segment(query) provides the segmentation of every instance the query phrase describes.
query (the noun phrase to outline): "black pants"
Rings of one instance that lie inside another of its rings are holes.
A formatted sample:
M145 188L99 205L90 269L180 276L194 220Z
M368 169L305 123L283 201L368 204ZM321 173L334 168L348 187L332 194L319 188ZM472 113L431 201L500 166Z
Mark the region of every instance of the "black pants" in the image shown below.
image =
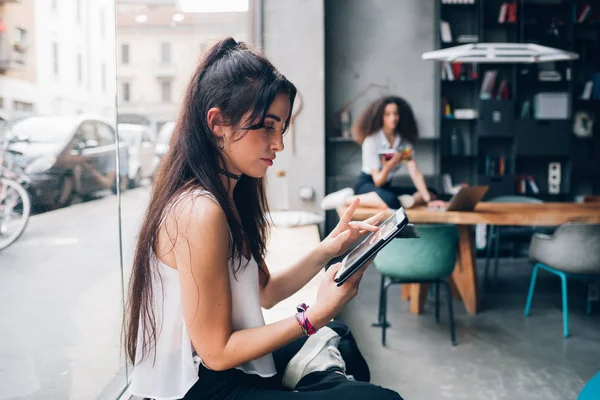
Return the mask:
M277 374L273 377L265 378L255 375L246 374L236 368L225 371L212 371L200 365L199 379L186 395L184 400L207 399L263 399L267 400L274 399L318 399L328 400L341 398L345 400L362 399L386 399L403 400L396 392L363 381L359 379L369 379L368 368L358 349L354 347L353 340L344 342L344 336L339 348L347 365L347 374L355 374L356 380L349 380L344 376L334 371L314 372L305 376L292 391L282 386L281 382L284 370L288 363L305 342L307 338L301 338L278 350L273 353ZM334 330L339 333L337 326Z
M403 186L399 187L391 185L391 182L388 182L384 185L380 187L375 186L372 176L363 172L362 171L355 185L354 191L356 195L374 192L392 209L399 209L401 204L397 196L406 195L413 195L417 190L414 186ZM428 187L428 190L431 194L433 199L437 197L437 192L435 189Z

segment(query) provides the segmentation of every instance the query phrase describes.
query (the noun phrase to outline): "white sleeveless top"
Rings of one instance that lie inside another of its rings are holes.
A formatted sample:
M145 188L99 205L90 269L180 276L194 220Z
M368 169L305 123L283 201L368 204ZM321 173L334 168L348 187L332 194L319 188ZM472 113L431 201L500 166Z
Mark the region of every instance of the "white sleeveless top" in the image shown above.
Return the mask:
M144 361L140 361L142 344L141 327L138 336L138 350L129 390L132 395L160 400L181 399L198 380L199 365L202 361L194 351L183 316L181 304L181 296L178 271L162 263L154 254L151 260L151 268L154 274L153 279L154 307L157 329L156 356L152 352ZM258 263L252 257L247 265L235 278L233 272L234 260L228 262L232 300L232 325L234 331L258 327L265 325L260 302ZM275 375L276 371L272 355L269 354L236 367L246 373L267 377ZM210 192L196 189L193 194L204 195L218 202Z

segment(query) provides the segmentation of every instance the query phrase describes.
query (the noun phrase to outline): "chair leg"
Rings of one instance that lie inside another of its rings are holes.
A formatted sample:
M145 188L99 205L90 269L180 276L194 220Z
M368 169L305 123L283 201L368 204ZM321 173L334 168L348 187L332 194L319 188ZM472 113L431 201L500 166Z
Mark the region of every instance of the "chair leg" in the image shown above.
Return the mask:
M539 265L540 264L536 264L534 267L532 274L532 278L531 278L529 291L525 309L524 314L525 316L529 316L530 308L534 291Z
M385 280L385 276L381 273L380 288L379 296L378 313L377 322L373 323L372 326L380 326L383 316L382 311L383 313L383 291Z
M495 236L494 257L494 275L492 279L492 287L495 289L497 282L498 275L499 257L499 251L500 239L499 228L497 228Z
M434 285L435 291L435 322L438 323L440 322L439 311L440 305L439 286L439 281L435 281Z
M455 323L454 320L453 306L453 302L452 293L450 285L447 281L438 281L443 283L446 289L447 295L448 306L451 340L452 345L455 346L456 344Z
M600 279L599 279L589 283L588 287L587 304L586 312L588 316L589 315L591 314L592 305L592 301L597 301L598 299L598 292L600 284Z
M488 286L488 278L489 272L490 262L492 255L493 236L494 232L494 227L495 226L491 225L488 230L488 233L486 247L486 261L484 273L484 278L483 283L485 288L486 287Z
M377 321L371 324L372 327L382 327L384 322L384 303L386 299L385 299L384 295L385 289L386 278L382 273L381 277L380 286L379 300L378 313Z
M391 286L392 282L390 278L384 283L383 290L383 309L382 314L383 312L383 318L381 326L382 330L382 345L385 346L386 344L386 329L390 326L387 321L387 294L389 286Z
M565 273L560 273L559 275L561 279L562 293L563 320L563 332L565 338L569 336L568 323L568 313L567 290L567 279Z

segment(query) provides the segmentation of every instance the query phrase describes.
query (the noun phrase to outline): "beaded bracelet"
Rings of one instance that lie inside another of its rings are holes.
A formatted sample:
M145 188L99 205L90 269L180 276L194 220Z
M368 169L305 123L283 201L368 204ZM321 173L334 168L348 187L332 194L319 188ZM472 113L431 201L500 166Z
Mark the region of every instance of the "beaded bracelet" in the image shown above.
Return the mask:
M315 334L317 331L310 322L306 316L306 311L309 306L304 303L302 303L297 306L297 313L295 317L305 335L309 336Z

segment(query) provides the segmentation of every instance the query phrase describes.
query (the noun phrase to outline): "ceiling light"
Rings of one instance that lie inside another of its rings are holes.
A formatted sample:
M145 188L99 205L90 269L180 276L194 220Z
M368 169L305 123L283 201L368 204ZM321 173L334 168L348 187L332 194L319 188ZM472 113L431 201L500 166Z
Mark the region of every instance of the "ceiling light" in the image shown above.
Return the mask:
M535 44L523 43L474 43L438 50L427 52L422 54L422 59L427 60L434 60L450 62L493 63L535 63L565 61L574 60L579 58L579 54L559 49L544 46Z

